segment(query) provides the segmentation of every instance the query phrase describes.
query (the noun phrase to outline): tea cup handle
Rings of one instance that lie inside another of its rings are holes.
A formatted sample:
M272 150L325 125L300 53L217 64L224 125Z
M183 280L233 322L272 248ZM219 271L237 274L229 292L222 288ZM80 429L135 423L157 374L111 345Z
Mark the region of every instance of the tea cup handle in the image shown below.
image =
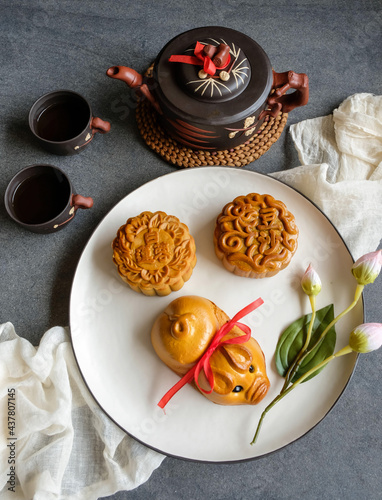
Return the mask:
M93 133L97 133L98 132L103 134L109 132L111 127L110 123L101 119L101 118L96 117L92 117L90 125L91 130L92 128Z
M85 197L81 195L77 194L73 195L72 196L71 205L75 210L79 209L77 208L88 209L92 207L94 202L92 198L90 197Z

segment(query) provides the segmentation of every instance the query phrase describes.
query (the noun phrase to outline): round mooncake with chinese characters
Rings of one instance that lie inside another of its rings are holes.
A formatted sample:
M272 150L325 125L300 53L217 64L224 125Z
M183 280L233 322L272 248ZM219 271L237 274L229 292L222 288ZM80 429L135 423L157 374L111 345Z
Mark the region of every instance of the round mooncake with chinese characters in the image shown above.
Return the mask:
M139 215L128 219L126 223L120 227L112 244L113 252L113 260L117 267L120 276L135 292L141 292L146 295L167 295L182 288L184 284L191 276L196 263L196 250L194 238L190 235L188 227L176 217L161 211L153 212L145 211Z
M239 276L254 278L262 278L276 275L279 271L287 267L297 249L299 231L292 213L288 211L284 203L267 194L252 193L245 196L239 196L225 206L217 219L214 234L214 245L216 254L222 261L226 269Z

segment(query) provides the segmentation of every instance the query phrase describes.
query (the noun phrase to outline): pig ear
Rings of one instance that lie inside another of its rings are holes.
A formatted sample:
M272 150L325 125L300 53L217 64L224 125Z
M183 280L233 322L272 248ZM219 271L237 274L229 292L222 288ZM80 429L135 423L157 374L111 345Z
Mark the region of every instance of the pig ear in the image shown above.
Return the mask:
M232 368L239 372L244 373L248 370L252 362L252 353L248 348L243 345L235 344L226 344L221 347L221 351L225 357Z
M213 375L214 373L214 385L213 389L217 394L225 395L229 393L233 390L235 383L230 373L214 370Z

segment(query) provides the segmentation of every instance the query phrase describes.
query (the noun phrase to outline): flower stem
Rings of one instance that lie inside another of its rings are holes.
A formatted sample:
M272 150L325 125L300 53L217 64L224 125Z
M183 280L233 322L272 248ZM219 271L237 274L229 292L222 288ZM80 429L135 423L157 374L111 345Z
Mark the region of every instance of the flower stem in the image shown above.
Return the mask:
M286 390L282 392L266 407L261 415L254 437L250 445L255 444L257 439L264 419L269 410L278 402L284 397L288 394L307 378L311 376L314 372L320 369L334 359L343 355L349 354L352 350L348 344L347 346L340 350L336 353L330 356L304 374Z

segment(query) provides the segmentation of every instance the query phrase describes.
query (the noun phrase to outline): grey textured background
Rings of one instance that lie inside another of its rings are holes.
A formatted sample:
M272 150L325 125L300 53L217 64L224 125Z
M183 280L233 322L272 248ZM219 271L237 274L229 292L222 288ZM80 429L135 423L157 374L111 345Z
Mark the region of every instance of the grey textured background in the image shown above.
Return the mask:
M163 45L174 36L188 29L209 25L227 26L245 33L256 40L267 52L276 71L292 70L307 73L310 79L310 100L307 106L289 114L288 125L305 119L328 114L350 95L359 92L381 93L381 2L377 0L353 2L344 0L214 1L144 0L140 2L88 0L0 0L0 194L0 322L12 321L18 334L37 344L48 327L68 324L70 289L77 262L87 241L102 218L118 201L143 183L175 170L147 147L139 136L134 117L134 106L127 87L106 77L106 69L115 64L124 64L143 72ZM360 358L351 383L331 413L305 437L278 452L255 461L231 465L202 464L167 458L146 484L133 491L115 493L113 499L253 499L379 499L382 491L381 467L382 451L381 424L382 396L380 366L382 352L376 352ZM65 169L79 193L93 196L95 204L91 210L81 213L62 232L42 237L22 230L7 217L2 200L7 183L17 170L32 163L50 163ZM91 103L95 114L112 122L112 132L106 136L97 136L90 147L75 157L56 157L41 150L28 130L27 117L30 106L41 94L61 88L71 89L84 94ZM299 161L286 128L278 142L260 159L245 168L266 173L298 166ZM382 322L380 303L382 277L365 291L366 317L369 322Z

